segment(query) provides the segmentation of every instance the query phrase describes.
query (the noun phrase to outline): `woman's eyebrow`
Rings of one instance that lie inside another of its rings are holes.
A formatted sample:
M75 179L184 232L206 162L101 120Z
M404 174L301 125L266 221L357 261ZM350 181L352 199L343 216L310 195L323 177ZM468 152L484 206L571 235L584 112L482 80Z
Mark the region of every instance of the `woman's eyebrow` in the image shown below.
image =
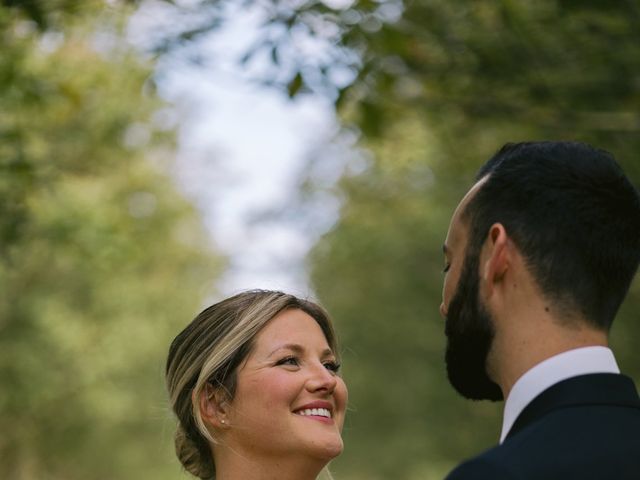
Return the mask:
M298 344L293 344L289 343L289 344L280 345L270 353L268 354L267 358L271 357L276 353L281 350L290 350L300 355L305 352L305 348ZM325 357L334 355L333 351L329 348L328 348L321 352L321 357Z
M305 349L301 345L297 344L292 344L288 344L280 345L270 353L267 357L268 358L272 356L277 352L280 350L290 350L296 353L300 354L304 353Z
M327 348L321 353L321 357L335 356L334 352L329 348Z

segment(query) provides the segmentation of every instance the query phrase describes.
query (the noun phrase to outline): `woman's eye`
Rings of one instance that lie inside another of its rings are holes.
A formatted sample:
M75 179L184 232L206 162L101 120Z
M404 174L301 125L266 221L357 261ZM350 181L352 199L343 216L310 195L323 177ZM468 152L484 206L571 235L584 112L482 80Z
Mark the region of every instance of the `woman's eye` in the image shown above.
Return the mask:
M448 263L446 263L444 269L443 268L443 273L446 273L450 270L450 266L452 266Z
M278 365L299 366L299 362L297 358L292 356L288 357L286 357L280 360L275 364Z
M337 373L340 369L341 365L334 361L328 361L323 364L327 370L332 371L330 372Z

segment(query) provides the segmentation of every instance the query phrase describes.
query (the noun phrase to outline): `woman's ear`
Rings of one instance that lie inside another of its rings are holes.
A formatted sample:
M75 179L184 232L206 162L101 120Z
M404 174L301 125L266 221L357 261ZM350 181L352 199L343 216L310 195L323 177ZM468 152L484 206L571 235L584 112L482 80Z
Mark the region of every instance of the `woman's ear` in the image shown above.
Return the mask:
M206 383L199 396L198 403L203 421L208 425L217 430L229 428L229 408L228 395L226 391L223 387L216 388L209 383Z

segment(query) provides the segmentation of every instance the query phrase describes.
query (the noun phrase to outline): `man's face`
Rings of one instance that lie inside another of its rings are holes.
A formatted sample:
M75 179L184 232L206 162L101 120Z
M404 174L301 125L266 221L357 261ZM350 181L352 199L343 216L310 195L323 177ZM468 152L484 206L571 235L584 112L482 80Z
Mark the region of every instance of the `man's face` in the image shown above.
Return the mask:
M452 218L444 248L446 266L443 293L443 301L440 308L441 313L446 320L445 327L447 342L445 357L449 381L456 390L466 398L477 399L501 400L503 396L500 387L489 378L486 369L486 360L494 338L494 322L479 297L479 264L480 252L468 250L469 233L468 224L461 217L465 207L483 182L479 181L469 192L461 202Z

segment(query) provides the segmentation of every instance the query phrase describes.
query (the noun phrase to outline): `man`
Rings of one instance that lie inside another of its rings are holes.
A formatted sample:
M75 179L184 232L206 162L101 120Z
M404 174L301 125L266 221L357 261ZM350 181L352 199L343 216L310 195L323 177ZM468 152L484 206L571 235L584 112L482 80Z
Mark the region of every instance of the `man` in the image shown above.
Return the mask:
M506 400L500 444L454 469L447 479L640 479L640 400L633 381L620 373L613 354L608 347L608 333L615 315L628 290L640 262L640 196L610 154L584 144L565 142L507 144L479 170L478 180L458 206L452 218L444 247L446 262L441 314L446 318L447 351L446 360L450 383L465 397L475 399Z

